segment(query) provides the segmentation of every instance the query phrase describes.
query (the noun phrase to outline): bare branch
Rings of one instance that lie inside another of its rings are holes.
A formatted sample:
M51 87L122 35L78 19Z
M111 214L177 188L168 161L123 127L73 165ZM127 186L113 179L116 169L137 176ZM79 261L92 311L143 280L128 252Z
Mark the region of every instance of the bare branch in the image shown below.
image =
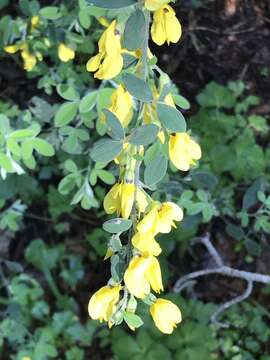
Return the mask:
M199 237L200 238L195 238L195 243L201 242L207 249L209 253L215 261L218 266L222 266L224 265L223 261L221 257L218 253L217 251L212 244L210 240L210 234L206 232L205 236Z
M251 281L247 281L247 287L244 293L230 300L219 306L217 310L212 314L210 319L212 323L220 327L227 328L229 328L229 324L218 321L217 319L220 315L220 314L226 310L230 307L246 299L251 295L253 288L253 282Z
M183 276L175 283L173 290L175 293L179 293L185 288L190 286L195 283L193 280L199 277L212 274L218 274L230 277L234 277L245 280L247 282L247 286L246 291L242 294L233 299L222 304L211 317L211 321L217 325L222 327L226 327L229 325L218 322L217 318L220 314L231 306L244 300L249 297L253 289L253 283L256 282L266 284L270 284L270 276L258 273L249 272L232 268L228 266L224 265L222 258L214 247L210 240L210 235L207 233L205 236L194 239L193 243L200 243L204 244L209 253L215 262L217 266L213 268L198 270Z

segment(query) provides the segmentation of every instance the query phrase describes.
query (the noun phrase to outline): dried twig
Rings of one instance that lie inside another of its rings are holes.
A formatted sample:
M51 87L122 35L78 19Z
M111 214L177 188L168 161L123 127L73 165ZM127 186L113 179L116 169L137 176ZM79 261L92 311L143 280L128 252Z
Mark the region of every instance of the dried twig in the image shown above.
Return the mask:
M215 268L210 268L197 271L188 274L180 278L175 284L173 289L175 293L179 293L186 287L194 284L193 279L203 276L211 274L218 274L230 277L234 277L242 279L247 282L247 287L244 293L225 303L220 306L211 317L211 322L215 323L216 325L224 327L228 327L228 325L223 323L218 322L217 319L221 313L233 305L242 301L249 297L252 291L254 282L257 282L266 284L270 284L270 276L258 273L254 273L235 269L225 265L220 255L214 247L210 240L210 236L208 232L205 236L194 239L194 243L200 243L204 244L216 264Z

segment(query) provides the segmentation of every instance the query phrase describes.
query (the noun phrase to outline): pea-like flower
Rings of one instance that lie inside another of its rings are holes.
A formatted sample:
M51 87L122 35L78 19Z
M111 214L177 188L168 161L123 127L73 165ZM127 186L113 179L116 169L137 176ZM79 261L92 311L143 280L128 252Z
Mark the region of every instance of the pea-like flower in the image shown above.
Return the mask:
M37 62L37 59L35 55L29 52L29 47L27 43L28 42L23 42L15 44L6 46L5 45L4 50L8 53L13 54L17 52L19 50L24 64L24 69L27 71L31 71L35 66Z
M140 188L136 188L135 184L131 183L116 183L106 195L104 199L103 204L106 213L111 214L115 212L125 218L129 218L135 199L135 193L136 195L136 200L138 207L139 212L144 212L148 204L146 196Z
M160 298L159 298L151 305L150 309L150 312L155 324L160 331L166 334L171 334L176 326L182 321L181 311L180 310L175 304L168 300Z
M113 93L111 97L111 105L109 109L112 112L117 116L123 126L123 127L127 127L129 124L132 118L133 113L132 102L132 96L128 93L130 92L126 91L123 85L119 85L115 91Z
M121 46L120 37L116 30L116 21L114 20L103 33L98 43L98 47L99 51L98 54L90 58L87 63L86 66L87 71L91 72L95 72L94 77L101 80L104 79L109 79L113 78L118 75L121 71L123 66L123 58L121 54L122 50Z
M137 226L137 230L140 234L144 235L150 232L154 236L159 233L169 233L172 227L176 227L174 221L181 221L183 217L183 211L178 205L171 202L166 202L161 205L154 204L151 209L144 217Z
M73 59L74 59L75 55L75 51L70 47L64 44L65 43L60 43L58 47L58 55L59 59L63 62L67 62Z
M176 168L183 171L188 171L192 165L196 164L194 160L199 160L201 157L201 149L199 145L192 139L188 133L178 133L170 135L169 144L169 155L170 159Z
M116 309L116 305L119 300L121 285L111 286L106 285L101 288L91 296L88 306L89 315L92 319L96 320L100 320L100 322L105 321L109 321L110 317L112 316Z
M172 227L176 227L174 221L181 221L183 218L183 212L181 208L176 204L172 202L167 202L163 203L158 213L158 232L163 233L168 233L170 232Z
M152 39L158 46L163 45L166 41L168 45L172 42L173 43L177 43L181 36L182 32L181 24L175 15L175 12L170 5L164 5L160 8L154 12L153 18L153 22L151 28L151 33Z
M149 233L142 234L138 232L133 236L132 241L133 246L137 249L144 255L149 256L149 255L158 256L161 252L162 251L160 246L156 240L155 239L151 231L147 232Z
M140 257L135 257L131 260L127 269L124 275L124 281L127 288L130 293L138 298L143 298L150 293L151 288L158 293L163 290L162 278L161 273L160 266L158 260L153 256L142 256Z

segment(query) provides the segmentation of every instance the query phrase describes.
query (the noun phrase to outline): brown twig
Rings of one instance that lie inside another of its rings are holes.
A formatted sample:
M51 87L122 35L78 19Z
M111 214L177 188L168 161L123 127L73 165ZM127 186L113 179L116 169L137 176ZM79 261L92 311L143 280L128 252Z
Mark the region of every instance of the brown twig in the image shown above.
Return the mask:
M217 321L217 319L223 311L227 310L231 306L244 300L249 297L252 292L254 282L257 282L265 284L270 284L270 276L258 273L254 273L235 269L225 265L220 255L214 247L210 240L210 236L208 232L205 236L194 239L196 243L202 243L207 249L209 253L217 265L213 268L212 268L195 271L184 276L179 279L175 284L173 289L175 293L179 293L186 287L194 284L193 280L199 277L211 274L218 274L230 277L234 277L242 279L247 282L247 287L244 293L238 296L231 300L226 302L219 307L212 315L210 321L221 327L228 327L228 325Z

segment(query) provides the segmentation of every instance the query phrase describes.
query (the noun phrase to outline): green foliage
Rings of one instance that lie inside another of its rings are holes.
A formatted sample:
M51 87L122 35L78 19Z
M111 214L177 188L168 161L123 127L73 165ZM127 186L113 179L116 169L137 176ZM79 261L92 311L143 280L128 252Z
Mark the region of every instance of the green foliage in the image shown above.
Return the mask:
M185 217L180 227L167 237L160 236L157 240L162 244L163 254L164 282L169 289L178 275L201 265L194 255L191 262L188 253L190 239L210 230L216 239L224 238L243 267L259 265L261 254L268 254L267 240L270 234L269 147L267 117L255 114L260 98L250 93L243 82L229 82L226 86L211 82L197 95L199 111L187 120L202 145L203 155L199 168L194 168L186 177L181 177L173 166L168 164L168 148L163 144L153 142L158 132L157 124L145 124L130 133L124 130L119 119L108 109L115 84L105 80L97 90L93 80L85 70L85 63L93 53L102 28L99 23L101 17L128 19L124 30L124 45L131 50L136 50L145 40L145 18L141 11L131 12L128 6L135 4L136 0L81 0L77 2L56 1L53 5L44 6L37 1L22 0L15 6L11 1L1 0L0 9L4 9L0 24L1 61L14 69L14 78L8 73L8 82L14 85L14 95L0 102L0 276L0 353L7 358L18 360L29 357L33 360L61 359L80 360L93 358L93 349L102 358L129 359L208 360L212 359L245 360L269 360L269 310L253 301L231 308L222 319L231 325L228 329L216 329L207 322L216 305L196 300L180 300L184 323L170 336L161 335L143 311L137 316L130 311L120 315L127 325L125 329L113 328L111 332L102 325L89 320L86 310L89 293L95 291L109 271L109 264L97 266L106 253L107 244L112 251L111 271L116 282L123 276L125 252L119 236L131 228L130 220L119 218L109 220L104 223L103 212L99 207L109 186L115 183L117 174L109 162L122 152L124 144L149 145L143 157L136 156L142 162L145 188L153 190L155 200L174 200L184 209ZM158 99L157 111L164 130L186 131L185 113L164 103L165 96L171 91L175 104L182 110L190 110L190 103L172 87L170 82L163 73L159 79L166 84ZM132 54L124 54L124 71L122 81L134 98L149 104L154 98L149 84L131 73L129 67L138 61ZM25 41L38 60L34 70L17 78L17 72L22 73L22 60L18 53L8 54L2 50L4 46ZM59 60L57 50L61 41L75 50L75 59L65 63ZM31 30L32 16L38 16L40 24ZM133 334L127 326L139 329ZM9 249L13 250L12 259L8 258ZM198 297L198 292L192 291L192 297ZM154 56L150 64L158 62ZM98 136L107 136L100 142Z

